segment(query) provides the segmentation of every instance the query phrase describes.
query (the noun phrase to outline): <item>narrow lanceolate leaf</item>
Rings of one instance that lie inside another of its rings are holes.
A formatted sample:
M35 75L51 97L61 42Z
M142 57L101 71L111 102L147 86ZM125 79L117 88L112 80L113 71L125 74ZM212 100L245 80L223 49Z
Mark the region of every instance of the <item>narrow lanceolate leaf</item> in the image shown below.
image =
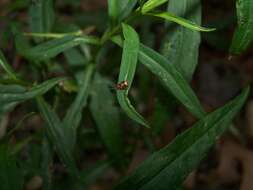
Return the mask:
M62 78L55 78L44 82L41 84L35 86L30 89L26 89L17 85L0 85L0 105L3 104L18 102L20 102L28 100L37 96L42 95L52 88L61 81L64 79Z
M190 81L198 63L199 47L201 40L200 33L196 31L189 30L183 26L177 25L173 22L169 22L166 26L167 29L167 33L163 42L162 53L181 73L188 81ZM201 26L201 0L183 0L179 1L175 0L170 0L168 8L168 11L174 14L185 18Z
M139 39L138 35L134 30L133 28L128 25L123 24L123 32L125 40L124 41L123 49L123 53L121 62L120 71L118 82L119 84L126 83L127 83L126 88L117 90L117 95L118 101L121 107L129 117L140 124L145 126L148 127L148 125L144 118L139 114L131 104L131 103L128 98L128 93L134 78L135 73L137 64L139 48Z
M121 14L119 18L119 21L121 21L129 15L134 8L137 3L138 0L128 0L124 1L121 1L126 3L122 6L121 10Z
M9 76L11 78L15 80L19 79L18 78L15 73L13 69L11 67L7 62L7 60L6 60L4 55L3 54L1 50L0 51L0 65L5 71Z
M71 147L73 147L75 143L76 137L76 132L81 120L82 115L82 111L84 107L85 107L87 103L87 99L89 94L89 89L93 72L94 68L94 66L92 65L88 65L86 70L83 76L82 84L80 85L80 89L76 97L76 98L68 110L65 117L63 122L67 130L68 138L70 141Z
M18 168L17 164L17 160L15 156L11 155L11 151L6 146L2 144L0 147L0 179L1 189L12 190L22 190L23 188L24 176L23 176L21 168Z
M93 44L97 45L100 43L98 39L96 37L86 36L75 36L69 35L71 36L66 36L62 38L51 40L47 42L41 44L37 46L26 51L25 56L30 59L37 60L35 61L45 60L56 57L59 54L69 49L79 45L83 43Z
M117 0L108 0L108 13L109 15L111 20L114 21L115 21L119 14L118 11L119 11L118 7L119 9L118 3L119 5L119 1Z
M86 170L82 171L80 175L82 179L82 182L86 185L84 186L88 186L92 184L98 180L96 179L98 179L103 176L110 167L111 164L110 161L106 160L101 160L103 161L96 162L96 164L95 165L91 167Z
M0 85L1 92L3 93L7 92L10 93L10 92L14 94L17 93L22 93L26 91L27 90L23 87L18 85ZM19 102L6 102L8 103L2 102L0 100L0 120L2 120L2 116L3 117L5 113L9 112L15 108L15 106L17 106Z
M55 19L53 7L53 0L37 0L32 2L30 8L29 12L30 18L30 23L31 31L37 33L45 33L50 32L53 26Z
M15 46L18 54L22 56L25 56L27 49L28 51L31 47L31 46L27 38L26 38L22 35L22 31L19 25L18 24L15 24L11 25L13 35L14 35Z
M242 94L223 107L203 118L192 127L180 135L170 144L152 155L142 164L128 177L125 178L114 190L154 190L152 189L161 190L167 190L169 186L169 190L177 190L190 172L197 167L208 151L216 141L229 126L234 116L239 112L247 97L249 92L249 87L242 92Z
M166 20L174 22L191 30L196 31L206 32L210 32L216 30L213 28L208 28L200 26L197 24L191 21L175 15L171 13L167 12L152 12L144 14L146 15L153 16L165 19Z
M1 122L3 115L4 117L4 114L9 112L12 111L12 108L13 110L18 103L14 102L13 103L1 104L0 109L0 120Z
M205 113L198 99L190 86L186 80L180 72L164 57L158 53L142 44L140 45L139 58L140 62L144 65L154 74L162 81L165 86L192 114L198 118L202 118L205 114Z
M111 20L114 24L120 21L125 18L125 17L129 15L129 14L133 9L137 2L137 0L126 0L122 1L116 0L108 0L108 8L109 16Z
M143 12L141 13L146 13L163 4L169 1L167 0L150 0L146 2L143 6L141 11Z
M42 160L40 166L41 176L43 179L43 189L46 190L50 190L52 185L52 172L50 168L51 165L53 160L54 153L51 145L47 137L48 136L44 136L41 148L41 154Z
M85 55L83 55L77 48L73 48L66 51L65 50L64 55L68 63L68 64L75 76L76 81L77 79L78 84L80 84L82 83L83 75L83 68L85 68L85 65L88 64L89 60L87 59Z
M234 34L232 42L230 49L230 53L233 54L240 54L244 51L249 47L253 40L253 1L251 0L237 0L236 4L238 21L238 26Z
M170 63L167 59L155 51L142 44L140 44L139 55L139 61L144 65L154 74L160 79L168 90L187 108L192 114L198 118L202 118L205 114L205 112L202 107L198 99L190 86L186 80L181 73L177 70L175 66ZM122 39L118 36L116 36L112 38L113 42L122 47L123 41L122 43Z
M46 123L46 128L47 134L49 138L53 145L55 145L58 154L63 163L68 170L73 176L77 177L78 173L73 155L71 151L70 145L65 134L64 129L60 120L56 114L45 101L43 98L39 97L38 96L37 101L38 107L42 116Z
M119 116L119 111L115 104L114 100L113 95L110 90L110 82L98 74L95 75L92 87L90 109L93 117L95 121L100 135L106 147L111 158L118 163L122 161L123 155L123 143L120 123Z

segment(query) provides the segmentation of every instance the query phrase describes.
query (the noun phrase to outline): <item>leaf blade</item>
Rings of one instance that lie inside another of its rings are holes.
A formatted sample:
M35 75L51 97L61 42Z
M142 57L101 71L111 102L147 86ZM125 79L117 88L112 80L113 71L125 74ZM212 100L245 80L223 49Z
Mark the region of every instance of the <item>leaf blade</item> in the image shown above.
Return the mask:
M84 74L83 82L80 87L80 90L77 95L74 101L71 105L67 112L63 121L64 124L68 134L69 134L68 140L69 138L70 140L71 147L73 147L75 143L76 136L76 132L77 128L80 123L82 115L82 110L87 104L87 100L89 93L90 84L92 76L94 69L94 65L90 65L92 64L88 65Z
M126 0L122 1L114 0L108 0L108 13L112 23L115 24L123 20L124 18L128 16L133 9L137 2L137 0Z
M43 118L47 124L46 127L47 134L52 142L56 147L57 152L60 158L69 171L73 176L78 177L78 172L69 144L67 144L66 137L64 131L64 129L60 120L56 114L49 106L42 97L37 97L37 102L38 108Z
M137 64L138 55L139 47L139 39L138 35L134 30L133 28L128 25L124 24L123 25L123 32L125 39L123 47L123 51L120 69L119 80L118 78L118 83L121 83L125 81L129 84L128 85L125 89L121 90L117 90L117 95L118 101L121 107L128 116L135 121L140 124L146 127L149 127L147 123L143 117L139 114L131 104L130 100L128 98L128 93L133 81Z
M238 20L238 26L233 36L232 42L229 50L231 54L239 55L240 54L244 51L248 49L248 48L251 44L253 40L253 2L249 0L240 0L236 1L237 14Z
M1 86L0 93L0 103L5 104L9 103L22 102L28 100L37 96L42 95L52 88L61 81L64 79L62 78L54 78L40 84L40 85L35 86L28 90L20 86L16 85L0 85Z
M93 166L87 170L81 172L81 177L84 184L89 187L89 185L93 183L107 171L110 167L111 163L107 160L102 160L95 164L95 166Z
M108 0L108 13L112 21L115 21L118 15L118 1L116 0Z
M100 44L99 39L95 38L97 37L87 36L83 36L85 35L79 36L68 35L61 38L59 38L45 42L33 48L26 50L25 56L30 59L36 60L39 61L46 60L52 58L65 51L69 49L79 45L83 43L87 43L91 44L96 45Z
M24 179L23 173L21 169L17 165L17 160L16 156L12 155L10 150L9 149L6 145L1 144L0 149L0 178L1 188L4 189L22 190L23 189ZM12 180L15 179L14 181Z
M223 107L208 115L195 124L193 127L187 130L180 135L170 144L152 155L128 177L125 178L114 190L134 189L149 190L153 189L164 190L168 187L173 190L175 190L180 186L184 179L198 164L204 156L208 149L214 144L216 140L228 127L233 117L239 112L247 97L249 92L249 88L246 88L240 95ZM184 164L185 167L180 167Z
M163 4L169 1L167 0L150 0L145 3L144 4L142 7L141 11L143 12L141 13L146 13Z
M120 123L119 112L118 108L114 104L114 99L112 93L110 92L109 81L101 76L97 73L94 78L91 95L91 99L90 108L91 112L96 124L100 135L110 156L115 163L121 163L123 159L123 152L124 154L123 148L122 131L120 127Z
M5 71L9 76L11 78L14 80L18 80L18 78L15 72L7 62L7 61L4 55L0 49L0 65Z
M190 81L198 63L199 47L201 40L200 32L194 31L189 30L184 27L175 24L169 21L166 26L167 30L167 33L164 40L161 51L164 56L177 68L188 81ZM168 11L172 13L186 18L200 25L201 25L201 4L200 0L194 0L190 1L186 0L181 0L180 3L176 0L171 0L168 7Z
M174 22L191 30L195 31L206 32L210 32L215 30L217 29L212 28L208 28L200 26L197 24L191 21L175 15L171 13L167 12L151 12L149 13L144 14L146 15L153 16L165 19L166 20Z
M30 20L30 27L32 32L39 33L45 33L50 32L53 26L55 18L53 7L53 1L51 0L39 0L32 2L29 10Z
M202 107L198 99L186 80L184 78L180 72L165 58L153 50L144 45L141 44L140 47L139 59L141 63L145 66L154 74L159 77L169 91L188 109L192 114L198 118L202 118L205 114L205 112Z
M121 21L129 15L135 6L137 4L138 0L128 0L127 4L126 2L125 5L126 6L122 6L121 13L119 20L120 21Z
M186 80L178 70L164 57L155 51L148 47L142 44L140 44L139 55L138 60L145 66L163 82L166 88L195 116L198 118L200 118L204 117L206 113L205 112L202 107L198 99ZM123 42L121 37L119 36L113 36L112 41L121 47L122 47Z

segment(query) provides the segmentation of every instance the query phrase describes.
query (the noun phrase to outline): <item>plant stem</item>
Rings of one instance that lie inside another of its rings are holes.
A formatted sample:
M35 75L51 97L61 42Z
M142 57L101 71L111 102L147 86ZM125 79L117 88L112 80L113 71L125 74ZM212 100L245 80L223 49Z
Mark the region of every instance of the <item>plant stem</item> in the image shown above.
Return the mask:
M101 40L101 44L103 44L109 40L112 36L116 34L116 33L121 31L121 24L119 24L117 25L111 29L106 31L105 32L102 37ZM139 11L138 10L134 12L127 18L126 19L124 22L125 23L131 22L133 20L137 18L141 15Z
M32 37L45 38L61 38L66 36L67 35L81 36L83 34L81 30L79 30L75 32L63 33L22 33L26 36Z

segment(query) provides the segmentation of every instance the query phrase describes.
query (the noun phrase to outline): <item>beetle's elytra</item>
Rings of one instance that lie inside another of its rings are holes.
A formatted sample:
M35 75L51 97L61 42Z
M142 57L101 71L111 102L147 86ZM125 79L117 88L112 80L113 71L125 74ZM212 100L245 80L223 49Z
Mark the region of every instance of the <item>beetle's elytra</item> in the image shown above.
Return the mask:
M124 81L120 82L120 83L116 85L116 89L119 90L126 90L128 87L128 82L127 81Z

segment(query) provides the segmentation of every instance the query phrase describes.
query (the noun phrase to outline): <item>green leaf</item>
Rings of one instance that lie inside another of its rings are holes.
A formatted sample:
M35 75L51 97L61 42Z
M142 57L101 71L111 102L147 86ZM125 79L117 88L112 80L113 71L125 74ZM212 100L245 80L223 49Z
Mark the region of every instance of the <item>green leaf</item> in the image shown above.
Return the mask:
M94 68L94 65L88 65L85 72L83 77L84 77L82 81L83 81L80 87L80 89L74 101L68 110L64 119L63 122L66 128L67 132L69 136L68 138L70 141L71 147L73 147L75 143L76 139L77 126L78 127L79 126L82 116L82 112L83 108L87 105L87 100L89 93L91 80Z
M122 1L116 0L108 0L108 13L111 20L114 24L122 20L127 16L129 15L129 14L133 9L137 2L137 0L126 0Z
M115 102L112 94L110 91L110 82L106 79L102 77L97 73L94 78L91 94L91 98L90 109L93 117L96 123L98 130L111 158L117 162L121 162L123 157L123 144L121 128L120 129L119 111L117 107L115 106Z
M11 30L14 36L15 44L16 49L18 54L25 57L27 50L28 50L32 47L31 46L27 38L25 38L22 34L21 26L19 24L13 23L11 26Z
M45 136L43 139L43 140L41 148L41 158L42 156L40 167L41 175L43 179L43 189L45 190L49 190L51 189L52 175L50 168L50 166L52 163L53 158L54 154L52 147L47 137Z
M77 79L78 84L80 84L82 83L83 75L83 68L85 68L85 65L88 64L88 61L86 57L76 48L72 48L67 51L64 52L64 55L68 63L68 64L74 73L75 77L76 81Z
M84 171L82 171L80 175L82 179L82 182L86 185L84 186L88 186L95 182L100 177L110 168L111 163L107 160L103 160L98 162L93 166Z
M26 89L20 86L16 85L1 85L0 83L0 105L11 103L15 103L25 101L33 98L37 96L42 95L45 93L61 81L64 79L62 78L55 78L44 82L41 84L35 86L30 89Z
M233 54L239 55L240 54L248 48L251 44L253 40L253 1L251 0L237 0L236 3L237 12L238 22L238 26L234 34L231 46L230 47L230 53Z
M11 110L15 108L15 106L19 103L14 102L13 103L1 104L0 109L0 123L3 118L4 118L6 112L7 113L11 111Z
M123 46L123 40L121 36L120 35L116 35L111 37L111 41L116 44L122 48Z
M143 12L141 13L146 13L163 4L167 2L169 0L150 0L148 1L143 5L141 11Z
M249 92L249 87L242 92L242 94L221 108L214 112L209 114L198 122L191 128L187 130L177 137L173 142L152 155L140 165L137 169L133 171L131 175L125 178L114 190L153 190L153 189L160 190L166 190L170 187L170 190L175 190L179 188L184 180L191 171L197 167L200 162L205 156L207 152L213 145L216 141L229 126L234 116L239 112L247 97Z
M122 60L121 61L120 72L119 76L118 83L121 83L125 81L128 83L128 87L124 90L117 90L117 95L118 101L121 107L129 117L138 123L146 127L148 127L148 125L144 118L139 114L131 104L128 98L128 93L133 81L136 69L138 56L139 48L139 39L138 35L134 30L133 28L128 25L124 24L123 25L123 33L125 38L123 48Z
M140 62L144 65L154 74L162 81L165 86L192 114L198 118L202 118L205 114L205 113L198 99L186 80L185 79L182 75L168 60L158 53L142 44L140 45L139 58Z
M98 38L94 37L88 36L81 35L83 36L74 36L70 35L62 38L55 39L41 44L26 51L25 56L30 59L38 61L45 60L56 57L59 54L69 49L79 45L83 43L87 43L97 45L100 43Z
M217 29L212 28L208 28L200 26L197 24L193 22L186 19L180 17L168 12L153 12L149 13L144 14L146 15L153 16L165 19L166 20L174 22L189 29L194 31L209 32L216 30Z
M50 32L53 26L55 20L54 17L55 17L53 7L53 0L37 0L32 2L30 8L29 12L30 18L30 27L32 32L37 33L46 33Z
M162 53L181 73L188 81L190 81L198 63L199 47L201 40L200 33L196 31L192 31L179 25L176 25L172 22L168 22L167 27L167 33L165 38L163 42ZM199 26L201 23L201 0L179 0L181 1L174 0L170 0L168 8L168 11L172 13L186 18L193 22L197 23Z
M64 127L60 120L56 114L45 101L42 97L38 97L37 100L38 107L41 114L46 123L46 128L47 134L49 138L53 145L55 145L57 153L58 153L59 157L64 164L67 169L73 177L78 177L78 171L76 167L75 161L71 150L71 146L68 142L68 140L64 130Z
M121 14L119 18L119 21L121 21L129 15L137 3L138 0L127 0L129 1L125 0L127 1L123 1L121 2L125 2L124 6L122 7Z
M139 61L144 65L154 74L160 79L168 90L187 108L192 114L198 118L202 118L205 114L205 112L202 107L198 99L186 80L184 78L180 72L164 57L155 51L148 47L142 44L140 44L139 55ZM122 47L123 42L122 41L121 37L115 35L112 39L113 42Z
M5 71L9 76L10 78L14 80L18 80L18 78L15 72L7 62L7 60L6 60L4 55L3 54L1 50L0 51L0 65Z
M24 181L22 172L21 168L18 168L17 163L17 158L10 154L11 151L5 146L3 145L1 145L0 150L0 179L1 189L6 190L22 190L23 188L23 183Z
M119 6L118 5L119 1L117 0L108 0L108 13L110 17L111 20L115 21L119 14L118 12L119 8L118 10Z
M5 114L11 111L16 107L14 106L17 106L19 102L12 102L6 103L0 100L0 121L4 120L4 118ZM6 92L10 93L10 92L14 94L17 93L22 93L26 91L27 90L23 87L18 85L0 85L0 92L1 90L0 95L2 91L3 95Z

